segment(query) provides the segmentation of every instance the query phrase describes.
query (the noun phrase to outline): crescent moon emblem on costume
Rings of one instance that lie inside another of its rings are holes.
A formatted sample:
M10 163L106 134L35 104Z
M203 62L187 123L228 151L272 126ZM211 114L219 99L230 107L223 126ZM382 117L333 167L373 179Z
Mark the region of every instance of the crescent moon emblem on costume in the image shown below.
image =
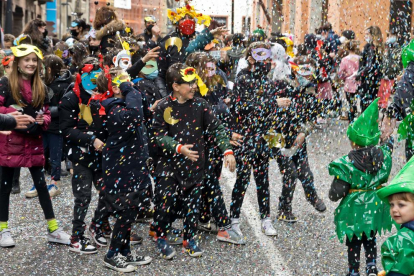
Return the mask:
M169 125L173 125L179 122L181 120L175 119L171 116L172 108L173 107L167 107L164 111L163 117L166 123L171 124Z
M169 46L173 46L175 45L178 49L178 51L179 53L182 47L182 40L180 38L176 37L170 37L165 43L165 49L167 50Z

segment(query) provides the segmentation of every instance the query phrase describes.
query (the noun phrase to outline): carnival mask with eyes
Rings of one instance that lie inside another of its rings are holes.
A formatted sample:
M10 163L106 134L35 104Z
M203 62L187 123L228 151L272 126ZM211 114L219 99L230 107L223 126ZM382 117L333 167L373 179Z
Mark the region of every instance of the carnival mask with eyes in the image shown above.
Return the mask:
M257 61L262 61L266 60L271 57L271 50L266 48L254 48L256 49L252 49L251 53L254 60Z
M113 62L116 67L118 66L123 69L128 69L131 65L131 57L129 51L125 50L123 50L119 52L116 57L113 58Z
M130 77L127 72L123 72L117 76L111 80L113 81L112 82L115 86L119 87L121 83L128 82L130 81Z
M152 60L151 60L147 62L145 66L141 71L145 76L148 79L152 80L156 78L157 78L158 74L158 66L156 61Z
M216 71L216 65L212 62L207 62L206 65L207 77L213 77L215 75Z
M94 89L97 87L96 81L102 69L98 68L100 69L95 70L91 70L88 74L88 72L83 73L81 76L81 81L82 85L86 92L87 92L90 94L92 94Z

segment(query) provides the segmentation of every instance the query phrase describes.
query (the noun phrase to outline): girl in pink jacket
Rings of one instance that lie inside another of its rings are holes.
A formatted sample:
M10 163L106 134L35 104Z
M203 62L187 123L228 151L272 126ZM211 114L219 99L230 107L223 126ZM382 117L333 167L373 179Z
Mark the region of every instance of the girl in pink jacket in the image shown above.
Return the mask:
M338 75L340 79L344 80L344 89L346 97L350 107L349 110L348 115L349 123L354 121L357 110L357 95L356 93L359 83L356 79L356 75L358 71L359 67L359 61L361 57L355 53L357 52L359 43L354 40L348 40L345 45L345 50L349 53L346 57L342 59L339 70Z

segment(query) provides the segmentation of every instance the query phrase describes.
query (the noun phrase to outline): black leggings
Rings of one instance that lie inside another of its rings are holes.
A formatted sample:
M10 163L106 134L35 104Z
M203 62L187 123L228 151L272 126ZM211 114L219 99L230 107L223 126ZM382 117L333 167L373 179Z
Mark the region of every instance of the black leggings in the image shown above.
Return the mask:
M184 240L191 240L197 231L197 226L200 215L200 211L199 211L201 199L202 188L202 184L197 184L184 191L180 188L177 180L170 177L158 177L158 181L155 188L155 199L154 201L155 205L154 222L156 227L157 237L165 238L171 226L171 222L174 220L173 216L180 217L184 217L183 225L184 231Z
M306 141L299 150L290 158L282 155L279 149L275 149L277 158L276 157L280 172L282 175L283 186L281 196L279 199L279 212L292 212L292 202L295 189L296 185L296 180L298 179L301 181L305 194L306 199L312 204L314 204L317 198L317 193L314 184L314 177L312 172L310 169L308 159Z
M204 181L204 186L202 198L202 204L200 222L207 222L210 220L210 216L212 216L220 229L223 230L230 228L230 222L224 200L219 181L220 176L222 168L222 164L221 159L214 159L208 166L212 169L207 170ZM220 163L214 163L218 160Z
M114 216L116 219L113 229L111 241L110 245L109 250L117 252L121 252L124 256L130 252L130 239L132 223L134 223L137 215L137 209L127 209L121 212L114 212Z
M269 166L269 151L266 144L262 141L257 141L253 148L243 147L240 149L236 150L237 174L236 182L232 191L231 214L231 218L240 218L241 209L246 191L250 183L250 177L252 167L257 189L257 195L260 214L261 218L263 219L270 216L270 212L269 197L270 197L269 188L268 170Z
M360 257L361 245L363 245L365 250L366 262L367 264L376 262L377 255L376 236L375 238L376 233L372 230L369 239L364 233L361 239L359 239L354 235L350 241L347 237L346 243L348 250L348 255L349 273L359 273L360 261Z
M55 218L53 210L52 204L45 179L42 167L30 167L29 170L32 176L33 182L38 194L40 204L47 220ZM2 167L2 177L0 191L0 221L8 221L9 217L9 211L10 195L12 188L13 176L16 168Z

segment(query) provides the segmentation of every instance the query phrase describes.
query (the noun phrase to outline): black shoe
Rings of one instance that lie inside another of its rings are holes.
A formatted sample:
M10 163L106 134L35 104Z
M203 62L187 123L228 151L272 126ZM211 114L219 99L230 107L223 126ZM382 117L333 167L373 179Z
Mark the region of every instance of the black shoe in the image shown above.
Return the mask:
M121 255L122 254L118 253L111 258L108 258L107 255L105 255L104 260L104 265L107 267L119 272L132 272L136 270L136 267L126 262L126 257Z
M142 244L143 240L143 238L139 236L135 233L131 233L130 238L130 243L131 245Z
M281 211L278 216L278 220L287 222L292 223L298 222L296 221L298 220L297 218L292 212L286 211Z
M83 254L93 254L97 253L97 248L90 244L90 240L84 237L72 237L71 239L71 243L69 246L69 250L76 253Z
M366 272L367 276L376 276L378 274L378 270L375 263L368 263L366 268Z
M21 192L20 187L20 182L18 181L14 183L13 184L11 193L14 194L19 194Z
M152 259L151 257L147 256L140 256L135 254L135 252L130 252L126 257L126 262L133 265L143 265L151 263Z
M105 237L104 236L102 229L99 227L94 226L96 225L91 225L88 229L89 235L94 243L99 246L103 247L108 246L108 243Z
M322 201L319 197L316 202L313 205L314 207L317 211L322 213L322 212L326 211L326 206L323 201Z

